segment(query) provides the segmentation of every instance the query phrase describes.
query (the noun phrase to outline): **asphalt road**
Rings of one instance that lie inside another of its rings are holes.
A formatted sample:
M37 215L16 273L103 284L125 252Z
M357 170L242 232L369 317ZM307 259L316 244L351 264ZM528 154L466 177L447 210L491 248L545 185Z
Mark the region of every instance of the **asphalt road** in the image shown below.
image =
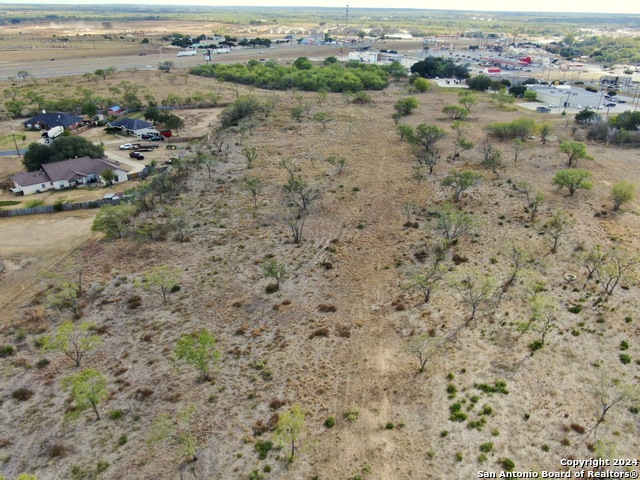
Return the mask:
M15 156L16 154L16 150L14 149L15 150L1 151L0 152L0 157L5 156ZM20 149L18 150L20 154L20 155L24 155L24 154L26 151L26 149Z

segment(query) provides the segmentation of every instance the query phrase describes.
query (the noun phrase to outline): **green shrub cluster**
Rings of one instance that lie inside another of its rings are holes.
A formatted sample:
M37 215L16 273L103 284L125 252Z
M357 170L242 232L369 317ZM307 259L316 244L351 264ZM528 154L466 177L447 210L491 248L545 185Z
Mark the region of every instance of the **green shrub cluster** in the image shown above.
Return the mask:
M214 64L202 65L191 68L190 73L197 75L268 89L281 90L297 89L307 91L356 92L363 90L383 90L388 84L389 75L381 66L363 64L353 60L343 65L338 63L307 69L300 69L295 66L283 66L271 61L263 63L251 61L246 64Z

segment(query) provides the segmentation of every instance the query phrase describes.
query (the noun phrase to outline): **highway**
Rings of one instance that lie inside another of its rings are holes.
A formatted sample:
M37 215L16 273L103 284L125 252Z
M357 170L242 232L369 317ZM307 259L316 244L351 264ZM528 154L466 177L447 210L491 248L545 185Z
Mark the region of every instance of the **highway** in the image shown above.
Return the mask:
M0 80L7 80L11 77L17 77L18 72L25 71L36 78L54 77L72 75L80 75L100 69L115 67L118 71L133 70L155 70L165 61L172 61L176 68L186 68L206 63L202 54L190 57L177 57L177 49L163 49L163 52L156 52L142 56L135 55L125 56L90 56L75 58L43 61L27 59L13 62L0 62ZM341 47L343 52L343 58L348 57L348 53L352 50L351 45L323 45L319 46L295 45L280 45L269 49L251 48L234 49L230 53L213 55L211 63L232 63L245 62L255 58L276 59L282 62L292 61L301 56L306 56L313 60L321 60L330 56L340 57ZM55 58L55 50L51 51L52 58ZM357 46L362 47L363 43Z

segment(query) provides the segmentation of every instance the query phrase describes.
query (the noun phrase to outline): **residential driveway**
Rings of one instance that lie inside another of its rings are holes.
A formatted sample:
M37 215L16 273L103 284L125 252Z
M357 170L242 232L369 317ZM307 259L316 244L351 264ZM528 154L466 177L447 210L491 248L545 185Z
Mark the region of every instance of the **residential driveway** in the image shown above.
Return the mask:
M145 166L140 162L135 160L128 157L128 153L126 156L111 152L112 151L106 151L104 156L108 159L120 162L121 163L133 167L133 169L128 172L129 174L141 172Z

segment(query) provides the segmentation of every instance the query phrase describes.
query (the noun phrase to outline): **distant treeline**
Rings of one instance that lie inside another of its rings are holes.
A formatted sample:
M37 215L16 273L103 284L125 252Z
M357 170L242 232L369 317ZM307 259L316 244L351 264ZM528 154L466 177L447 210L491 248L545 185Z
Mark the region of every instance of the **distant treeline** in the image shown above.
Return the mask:
M194 67L189 71L193 74L253 86L260 88L278 90L286 90L294 88L306 91L355 92L366 90L382 90L388 85L389 74L384 67L364 64L357 61L350 61L343 65L336 62L315 68L307 58L301 57L295 61L292 66L282 66L273 61L268 61L263 63L253 60L245 64L211 64Z

